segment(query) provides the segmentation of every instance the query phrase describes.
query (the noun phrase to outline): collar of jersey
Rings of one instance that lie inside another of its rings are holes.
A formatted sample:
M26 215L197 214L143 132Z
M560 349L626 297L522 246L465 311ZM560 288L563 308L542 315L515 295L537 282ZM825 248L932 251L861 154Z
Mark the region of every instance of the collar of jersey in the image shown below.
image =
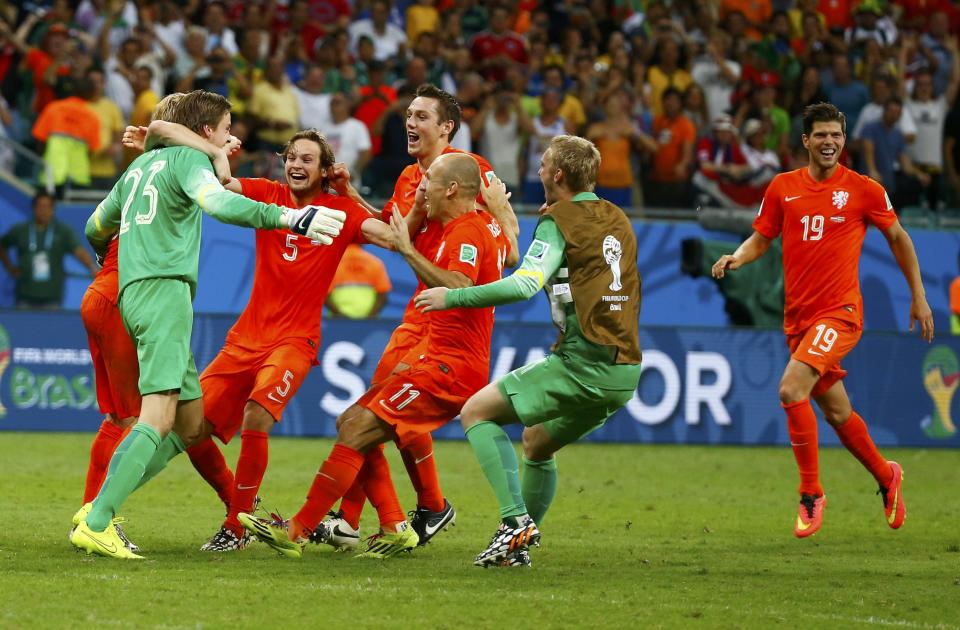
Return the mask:
M572 197L571 201L575 202L586 201L597 201L600 199L594 192L590 191L584 191L578 193Z
M802 178L807 188L816 191L821 191L836 184L840 179L842 177L846 167L839 165L833 176L825 180L819 182L812 179L807 168L805 166L802 170Z

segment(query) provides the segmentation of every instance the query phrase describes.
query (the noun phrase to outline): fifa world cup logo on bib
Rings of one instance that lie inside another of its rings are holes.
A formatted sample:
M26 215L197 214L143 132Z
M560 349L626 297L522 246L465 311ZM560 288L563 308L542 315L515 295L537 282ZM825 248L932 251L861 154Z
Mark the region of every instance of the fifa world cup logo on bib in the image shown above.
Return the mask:
M956 435L957 429L951 417L952 401L960 383L960 362L953 350L946 346L935 346L927 352L922 367L924 386L933 401L933 413L921 419L921 427L927 436L936 439L946 439Z
M609 285L609 289L613 291L622 291L620 261L622 254L621 243L612 235L607 235L604 239L602 248L605 262L610 265L613 278L613 282Z

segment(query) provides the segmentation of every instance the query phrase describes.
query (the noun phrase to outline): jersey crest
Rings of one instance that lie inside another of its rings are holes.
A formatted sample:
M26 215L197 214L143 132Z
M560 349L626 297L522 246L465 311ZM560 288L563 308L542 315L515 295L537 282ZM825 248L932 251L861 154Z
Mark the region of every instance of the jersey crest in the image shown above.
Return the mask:
M832 195L832 204L839 210L843 208L847 203L849 199L849 193L846 191L834 191Z

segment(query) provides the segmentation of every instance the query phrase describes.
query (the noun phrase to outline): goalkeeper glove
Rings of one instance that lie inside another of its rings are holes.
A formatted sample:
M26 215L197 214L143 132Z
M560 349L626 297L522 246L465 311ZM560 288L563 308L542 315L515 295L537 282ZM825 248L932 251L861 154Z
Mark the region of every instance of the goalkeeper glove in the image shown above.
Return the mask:
M284 213L284 218L289 229L296 233L307 237L324 245L332 244L334 238L339 235L347 215L342 211L322 206L309 205L301 209L293 209L287 208Z

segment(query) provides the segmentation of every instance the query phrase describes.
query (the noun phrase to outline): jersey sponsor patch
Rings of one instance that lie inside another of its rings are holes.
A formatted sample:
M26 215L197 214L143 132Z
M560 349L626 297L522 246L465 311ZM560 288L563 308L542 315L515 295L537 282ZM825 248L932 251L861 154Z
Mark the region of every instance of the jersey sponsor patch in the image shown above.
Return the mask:
M893 206L891 200L885 190L884 193L884 199L887 207L886 208L887 211L893 210Z
M476 266L477 256L477 248L473 245L465 243L461 245L459 256L459 261L475 266Z
M529 248L527 255L531 259L539 262L544 260L545 256L549 250L551 244L538 239L534 239Z

